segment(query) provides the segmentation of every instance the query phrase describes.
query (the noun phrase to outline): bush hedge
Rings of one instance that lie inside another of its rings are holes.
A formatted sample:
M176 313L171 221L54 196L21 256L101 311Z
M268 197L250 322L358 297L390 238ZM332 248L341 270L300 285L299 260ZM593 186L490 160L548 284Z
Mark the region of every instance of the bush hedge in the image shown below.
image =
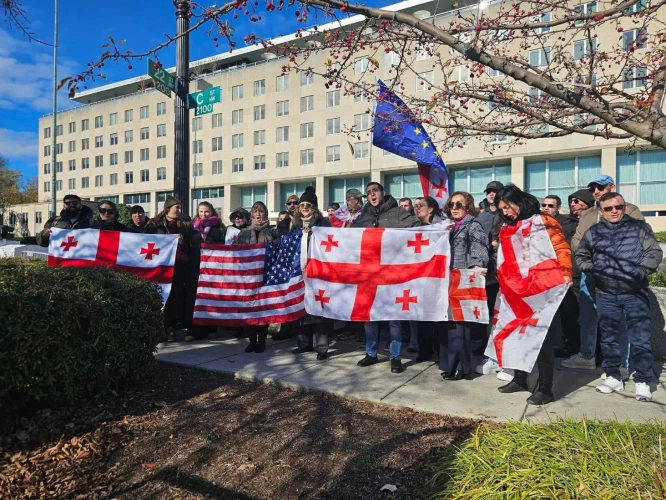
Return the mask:
M18 259L0 259L0 408L39 404L70 403L96 392L107 391L122 384L140 379L153 359L153 354L163 334L162 301L156 285L127 273L106 268L48 268L44 262Z
M666 243L666 231L659 231L661 232L656 232L655 235L658 242L662 243Z

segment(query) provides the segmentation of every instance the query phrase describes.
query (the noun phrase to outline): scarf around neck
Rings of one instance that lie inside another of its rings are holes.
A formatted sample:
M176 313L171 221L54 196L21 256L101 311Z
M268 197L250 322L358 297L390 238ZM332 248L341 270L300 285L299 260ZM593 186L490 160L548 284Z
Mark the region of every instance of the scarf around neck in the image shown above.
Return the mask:
M257 238L257 234L269 227L269 222L270 221L266 220L262 222L258 222L252 219L251 226L251 239L249 243L254 244L258 243Z
M197 218L193 224L194 229L200 233L205 242L206 238L210 231L210 229L218 224L218 216L212 216L205 218Z

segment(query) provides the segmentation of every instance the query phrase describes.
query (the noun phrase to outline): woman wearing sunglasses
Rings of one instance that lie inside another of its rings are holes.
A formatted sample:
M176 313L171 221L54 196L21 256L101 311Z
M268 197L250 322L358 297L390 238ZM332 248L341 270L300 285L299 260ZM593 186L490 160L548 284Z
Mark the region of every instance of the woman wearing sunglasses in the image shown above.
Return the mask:
M98 214L93 223L93 228L101 230L107 230L123 232L127 231L127 227L117 221L118 213L118 209L114 202L107 200L103 200L98 203L97 210Z
M477 214L474 199L470 193L457 191L453 193L449 199L445 209L453 223L453 227L450 233L451 257L450 269L462 269L477 268L485 276L488 259L488 238L481 224L474 219ZM472 331L476 327L475 323L450 321L440 324L439 329L439 365L444 380L458 380L462 379L471 380L473 371L471 364L472 347L471 342Z
M495 203L504 222L499 234L500 247L504 239L508 235L507 226L516 226L519 221L528 220L535 216L540 216L553 246L558 263L563 273L565 282L571 285L572 281L572 270L571 251L563 233L560 224L552 217L540 212L540 204L536 197L521 190L512 183L500 189L496 196ZM538 383L532 395L527 399L527 403L533 405L544 405L554 400L552 389L554 370L554 348L553 329L549 329L544 340L537 357L538 374ZM505 385L498 388L500 393L511 393L523 391L529 391L527 381L528 373L520 370L514 370L514 377L512 381ZM508 279L498 272L498 278L500 285L500 291L507 286ZM514 292L520 292L515 286L511 286Z
M327 353L329 342L329 338L334 332L334 321L324 317L309 314L300 320L299 334L297 336L297 347L292 352L296 354L317 351L317 360L323 361L328 357ZM306 234L302 237L309 239L312 227L331 227L329 219L324 217L318 208L318 201L314 187L308 186L300 197L298 206L291 223L291 231L301 231Z

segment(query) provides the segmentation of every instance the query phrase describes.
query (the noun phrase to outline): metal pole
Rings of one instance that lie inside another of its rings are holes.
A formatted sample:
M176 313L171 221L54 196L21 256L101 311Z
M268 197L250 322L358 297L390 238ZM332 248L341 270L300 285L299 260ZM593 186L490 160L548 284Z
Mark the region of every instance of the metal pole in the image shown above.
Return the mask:
M189 149L190 145L188 100L189 88L189 34L178 37L176 44L176 67L177 85L174 104L175 117L174 170L174 194L180 200L183 213L187 215L190 211L189 174ZM181 35L189 29L189 15L190 9L189 0L173 0L176 7L177 35Z
M57 195L56 190L56 166L57 156L56 152L57 126L57 87L58 83L57 78L58 35L58 0L54 0L54 40L53 49L54 53L53 60L53 120L52 124L51 159L51 190L52 196L51 205L51 209L53 216L57 215L56 199Z

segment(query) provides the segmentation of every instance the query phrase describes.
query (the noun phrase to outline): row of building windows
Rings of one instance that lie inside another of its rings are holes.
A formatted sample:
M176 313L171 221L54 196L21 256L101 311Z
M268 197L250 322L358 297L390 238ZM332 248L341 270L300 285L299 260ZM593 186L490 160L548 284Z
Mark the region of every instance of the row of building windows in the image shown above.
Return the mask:
M140 182L150 182L150 169L143 169L138 172L137 180ZM156 181L166 180L166 167L156 168ZM109 185L112 186L118 185L119 181L119 173L113 173L109 175ZM134 172L124 172L124 184L130 184L134 183ZM94 178L94 187L104 187L104 175L96 175ZM80 189L90 188L90 177L86 176L80 179ZM68 186L68 190L72 191L77 189L77 179L71 178L67 180ZM50 193L52 185L50 181L43 182L43 189L45 193ZM56 180L56 191L62 191L63 180Z

